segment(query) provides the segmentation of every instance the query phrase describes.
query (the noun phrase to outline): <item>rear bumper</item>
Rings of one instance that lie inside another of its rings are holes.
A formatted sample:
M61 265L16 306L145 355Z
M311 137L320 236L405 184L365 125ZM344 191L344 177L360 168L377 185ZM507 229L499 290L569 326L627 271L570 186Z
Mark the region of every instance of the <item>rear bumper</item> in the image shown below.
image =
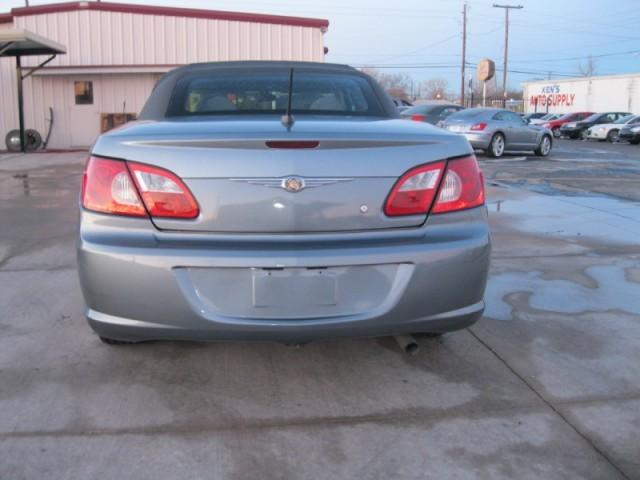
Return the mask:
M602 131L598 129L588 129L587 132L587 137L588 139L592 139L603 140L607 138L607 131Z
M129 341L170 340L203 341L271 341L292 344L296 344L325 339L348 337L378 337L423 332L448 332L466 328L474 324L481 316L484 310L484 301L461 309L421 318L399 322L392 319L372 319L368 321L331 323L319 321L306 323L302 325L292 323L276 325L252 324L243 326L236 323L224 324L203 325L195 328L189 327L172 326L117 317L90 310L86 311L89 324L98 335L108 338Z
M298 343L327 338L358 336L380 336L414 332L442 332L464 328L478 319L484 308L483 298L489 266L490 243L485 207L462 212L430 217L422 228L346 234L282 235L277 236L176 234L155 231L146 220L111 217L83 211L78 249L78 267L90 325L99 335L120 340L266 340L290 343ZM303 309L300 318L286 305L263 315L246 283L239 280L247 272L281 267L283 272L322 268L340 275L336 304ZM363 268L370 279L348 274ZM224 275L225 269L242 275ZM281 319L272 312L284 311ZM372 277L378 270L381 278Z
M484 150L488 148L491 141L492 135L487 133L475 133L465 132L467 133L462 133L474 149Z
M577 127L570 127L568 128L564 126L563 126L561 127L560 128L560 133L563 135L571 137L575 137L579 136L584 129L585 128Z

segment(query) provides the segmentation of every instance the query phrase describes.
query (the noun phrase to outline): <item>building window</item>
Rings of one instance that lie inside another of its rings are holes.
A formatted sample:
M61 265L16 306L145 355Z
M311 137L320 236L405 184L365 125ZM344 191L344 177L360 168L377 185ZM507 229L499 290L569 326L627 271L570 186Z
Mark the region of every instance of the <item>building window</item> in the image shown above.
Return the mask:
M77 105L86 105L93 104L93 86L91 81L74 81L75 103Z

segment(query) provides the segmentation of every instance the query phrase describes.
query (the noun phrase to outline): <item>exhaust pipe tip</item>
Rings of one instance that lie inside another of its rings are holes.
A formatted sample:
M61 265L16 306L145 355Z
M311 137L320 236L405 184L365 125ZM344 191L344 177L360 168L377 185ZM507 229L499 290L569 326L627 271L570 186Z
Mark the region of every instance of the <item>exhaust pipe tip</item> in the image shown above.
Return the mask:
M420 346L415 338L411 335L407 334L408 335L404 335L394 336L394 338L404 353L410 355L414 355L418 353L420 349Z

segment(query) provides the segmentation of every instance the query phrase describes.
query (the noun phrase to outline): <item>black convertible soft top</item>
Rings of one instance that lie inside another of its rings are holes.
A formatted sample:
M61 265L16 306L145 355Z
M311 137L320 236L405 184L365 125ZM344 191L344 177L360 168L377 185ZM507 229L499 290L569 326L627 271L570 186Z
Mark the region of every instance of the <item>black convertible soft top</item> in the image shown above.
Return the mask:
M285 75L293 68L295 72L311 74L315 72L326 74L353 75L364 79L368 82L375 94L384 112L383 116L393 118L397 117L398 113L392 101L376 81L369 76L350 66L330 63L287 61L232 61L228 62L215 62L191 64L171 71L163 76L157 83L139 115L139 120L161 120L168 117L169 107L176 85L182 78L192 76L212 77L223 74L233 74L250 76L260 71L277 72L281 71Z

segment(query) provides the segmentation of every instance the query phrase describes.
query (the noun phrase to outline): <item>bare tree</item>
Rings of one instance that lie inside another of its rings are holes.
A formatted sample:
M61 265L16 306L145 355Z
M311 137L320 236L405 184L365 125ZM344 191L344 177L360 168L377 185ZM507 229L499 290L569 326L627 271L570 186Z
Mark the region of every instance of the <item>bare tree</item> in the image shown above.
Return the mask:
M381 72L377 69L372 67L363 67L362 71L374 78L389 95L394 97L407 99L411 90L412 80L410 76L404 73L387 73Z
M589 55L586 60L584 64L580 62L577 66L578 71L581 76L588 77L593 76L596 72L597 67L597 63L595 59L590 55Z
M495 76L487 82L486 89L486 107L502 107L505 96L501 85L498 85L497 79ZM470 105L474 107L482 105L483 89L483 83L479 81L473 83L472 94L472 102ZM518 90L507 90L506 99L521 100L523 95L522 91Z
M370 76L376 80L377 81L379 81L381 74L381 72L377 69L378 68L365 66L365 67L360 68L360 71Z
M444 78L433 78L423 81L422 87L423 97L427 99L449 99L452 95L448 90L448 81Z
M511 89L507 90L506 98L512 100L521 100L524 98L523 95L523 91L521 90L516 90Z

